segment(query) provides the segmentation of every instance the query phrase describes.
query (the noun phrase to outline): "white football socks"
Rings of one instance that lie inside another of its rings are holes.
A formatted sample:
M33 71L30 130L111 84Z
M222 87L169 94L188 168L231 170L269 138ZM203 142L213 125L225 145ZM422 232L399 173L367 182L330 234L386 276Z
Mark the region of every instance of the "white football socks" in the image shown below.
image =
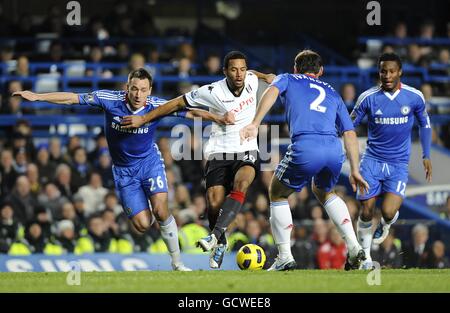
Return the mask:
M290 208L287 200L283 201L275 201L270 203L270 222L273 236L279 252L279 258L282 259L292 258L291 248L290 244L291 240L291 233L293 226L292 216Z
M397 211L393 218L393 219L388 222L386 222L382 216L381 221L382 225L389 225L389 226L395 223L397 220L399 216L399 211Z
M160 224L161 236L167 247L172 259L172 264L177 264L181 263L180 250L178 238L178 230L175 219L171 214L167 220L159 223Z
M370 252L371 250L372 239L373 235L372 230L372 221L365 222L361 220L360 216L358 219L357 226L358 240L361 246L364 250L367 260L371 260Z
M328 215L335 225L346 243L349 251L354 252L355 248L359 248L360 246L357 240L356 235L354 231L351 219L348 209L345 203L341 198L336 195L332 195L323 205Z

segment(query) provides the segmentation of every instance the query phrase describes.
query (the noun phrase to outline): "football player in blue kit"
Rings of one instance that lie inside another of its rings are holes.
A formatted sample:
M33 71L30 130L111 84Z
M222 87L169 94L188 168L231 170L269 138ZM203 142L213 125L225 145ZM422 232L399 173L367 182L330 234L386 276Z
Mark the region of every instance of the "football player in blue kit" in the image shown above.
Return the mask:
M369 188L359 172L359 152L357 139L352 122L342 99L332 86L318 79L323 73L323 65L320 55L310 50L304 50L295 57L294 74L279 74L263 95L252 123L241 130L241 137L243 141L257 137L258 128L265 115L279 97L284 105L292 143L276 170L269 189L270 203L270 222L275 242L278 248L279 254L269 271L280 271L294 269L296 264L291 252L290 242L293 225L291 212L287 198L294 192L298 192L312 181L312 190L316 197L324 207L328 214L347 244L347 260L345 266L346 270L358 268L361 261L365 259L364 252L357 240L346 204L334 191L345 158L337 130L342 134L351 168L350 181L355 192L358 187L362 191Z
M360 268L365 269L373 268L370 253L372 241L376 244L380 244L388 235L390 226L396 221L399 215L399 209L402 204L408 179L408 165L410 156L411 136L415 116L420 127L419 132L423 153L423 164L427 181L430 182L432 177L432 166L430 157L431 139L431 128L423 94L418 90L410 86L401 83L400 78L402 74L402 63L399 57L393 53L385 53L380 56L378 62L380 85L367 90L361 94L351 115L355 127L359 125L364 117L368 116L368 134L367 149L361 161L360 168L361 173L369 184L370 188L367 194L357 193L357 199L361 201L362 207L357 225L358 240L364 249L367 258ZM382 219L372 235L372 220L377 198L380 194L384 197L381 205Z
M131 115L143 115L163 104L166 100L150 95L152 87L152 77L144 68L132 71L128 76L127 91L100 90L84 94L79 94L68 92L58 92L39 94L28 91L15 92L12 96L20 96L29 101L46 101L51 103L73 105L71 104L89 105L103 109L105 116L105 132L113 164L113 171L116 189L119 195L125 212L135 229L140 233L145 233L156 219L160 225L161 235L170 253L172 260L172 268L177 271L191 271L181 262L177 225L168 208L167 182L163 160L160 152L154 140L154 135L158 121L146 124L136 129L125 129L121 127L122 116ZM202 110L177 111L172 115L190 118L201 117L222 124L231 124L233 115L227 114L220 116ZM148 204L150 199L151 209Z

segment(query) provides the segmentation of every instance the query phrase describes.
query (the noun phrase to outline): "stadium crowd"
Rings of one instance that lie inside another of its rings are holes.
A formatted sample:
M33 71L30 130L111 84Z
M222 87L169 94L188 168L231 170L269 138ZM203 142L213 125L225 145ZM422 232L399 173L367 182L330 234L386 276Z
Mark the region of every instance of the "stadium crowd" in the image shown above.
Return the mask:
M111 159L104 134L100 133L93 138L55 136L39 142L34 140L32 124L20 118L11 129L5 129L0 140L0 253L23 255L38 253L50 254L107 252L124 253L142 252L167 253L156 222L148 233L140 236L130 226L114 190L114 182L111 169ZM13 92L30 88L25 78L30 75L30 62L53 62L57 64L66 60L80 59L100 65L94 69L86 69L85 76L106 78L126 74L132 69L146 67L155 75L177 75L181 81L175 86L169 86L167 91L171 97L190 90L196 86L183 79L196 75L222 75L220 54L212 53L204 60L198 60L193 44L183 43L174 49L162 52L155 48L135 49L125 41L114 46L69 44L53 40L47 51L37 52L25 43L16 46L4 45L0 52L4 82L0 113L18 116L36 113L35 109L23 108L19 97L10 97ZM205 212L207 207L202 179L204 160L185 160L175 161L170 150L171 139L160 137L158 143L165 162L169 188L169 204L178 224L181 250L188 253L201 253L194 242L208 234L208 223ZM346 257L345 243L309 190L306 188L289 199L295 223L292 239L292 251L300 268L343 268ZM236 251L245 243L254 243L263 247L268 255L268 267L275 256L276 250L270 230L267 190L273 171L262 171L251 187L243 210L228 230L229 250ZM450 265L445 253L445 245L441 240L430 241L428 225L418 224L412 228L410 240L402 241L396 237L394 226L389 236L380 246L373 246L373 258L383 266L395 268L410 267L444 268ZM131 20L128 5L121 3L114 7L107 21L93 17L84 31L84 36L102 39L110 37L137 37L157 35L150 16L138 15ZM16 25L2 18L1 36L5 36L12 28L16 37L32 37L38 32L54 33L62 37L76 36L65 29L59 11L51 8L48 18L39 25L33 25L29 16L23 16ZM446 66L439 69L449 75L449 47L436 48L411 44L407 46L384 46L383 51L394 50L401 53L408 63L425 67L438 63ZM449 85L423 83L420 87L428 102L434 95L450 96ZM340 91L350 111L360 91L358 85L344 84ZM450 123L435 129L434 142L450 148ZM359 205L352 195L347 194L345 187L341 186L337 189L348 205L353 221L357 220ZM434 26L426 21L421 29L420 37L433 38ZM393 32L399 38L408 36L406 23L399 23ZM102 62L117 62L129 64L123 68L109 69L101 66ZM159 72L152 65L160 62L168 62L173 65L170 69ZM190 143L192 154L203 146L194 136ZM443 217L449 219L450 196ZM75 114L71 109L63 109L60 113ZM122 89L124 84L104 86ZM59 71L58 67L50 67L47 71ZM450 38L450 23L447 32Z

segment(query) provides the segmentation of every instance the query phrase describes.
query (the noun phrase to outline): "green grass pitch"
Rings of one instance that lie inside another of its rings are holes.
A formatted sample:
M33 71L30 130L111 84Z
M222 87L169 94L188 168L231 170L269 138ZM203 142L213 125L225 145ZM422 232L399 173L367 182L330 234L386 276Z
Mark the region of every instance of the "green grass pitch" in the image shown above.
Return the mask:
M368 272L360 271L349 272L333 270L322 271L316 270L299 270L287 272L245 271L205 271L183 272L153 271L123 272L97 272L81 273L79 286L71 286L66 283L66 273L0 273L0 292L166 292L170 293L193 292L205 293L218 292L248 292L252 293L269 292L450 292L450 270L427 270L411 269L409 270L381 270L381 285L368 285L366 279Z

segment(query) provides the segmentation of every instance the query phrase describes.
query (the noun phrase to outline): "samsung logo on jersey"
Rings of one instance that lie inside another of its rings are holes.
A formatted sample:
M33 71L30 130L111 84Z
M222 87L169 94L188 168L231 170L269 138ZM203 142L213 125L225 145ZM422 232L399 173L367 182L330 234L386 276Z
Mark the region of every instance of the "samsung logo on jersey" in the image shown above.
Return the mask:
M392 118L394 117L383 118L379 117L375 117L374 122L375 120L375 124L389 125L393 125L404 124L408 122L408 116L404 116L406 117L398 117Z
M112 121L111 126L112 128L120 132L136 134L147 134L149 130L148 127L143 128L131 129L125 129L120 126L121 125L113 122Z

